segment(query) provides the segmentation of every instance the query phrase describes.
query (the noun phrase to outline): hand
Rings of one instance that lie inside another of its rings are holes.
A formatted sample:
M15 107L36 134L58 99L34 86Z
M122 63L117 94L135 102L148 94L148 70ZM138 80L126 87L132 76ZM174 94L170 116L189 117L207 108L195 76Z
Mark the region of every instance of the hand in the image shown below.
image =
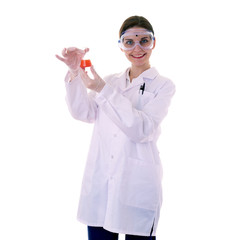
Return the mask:
M89 89L93 90L97 92L100 92L103 88L105 86L105 82L104 81L96 72L93 66L91 66L90 69L92 73L94 78L92 79L89 77L87 73L84 69L80 68L79 73L82 80L85 86Z
M64 48L62 52L63 57L61 57L58 55L56 55L57 58L63 62L68 66L71 73L76 74L77 74L80 68L80 65L81 61L86 53L90 50L87 48L83 50L73 47L69 47L71 48Z

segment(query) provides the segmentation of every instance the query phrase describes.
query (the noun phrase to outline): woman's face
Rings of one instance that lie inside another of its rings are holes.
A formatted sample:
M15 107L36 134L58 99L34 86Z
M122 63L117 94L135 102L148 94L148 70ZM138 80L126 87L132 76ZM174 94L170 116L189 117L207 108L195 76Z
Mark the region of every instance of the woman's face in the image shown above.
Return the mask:
M153 49L154 49L155 45L155 40L153 43L153 47L150 49L142 48L139 43L139 46L138 44L132 49L131 50L121 49L125 54L127 58L132 64L132 66L134 66L138 67L150 65L149 60L150 57ZM128 40L135 42L145 41L145 38L143 38L143 35L139 34L140 35L133 34L131 35L131 33L139 32L140 33L146 31L146 29L135 27L134 27L127 30L127 34L128 34L131 36L127 36L126 38L126 42Z

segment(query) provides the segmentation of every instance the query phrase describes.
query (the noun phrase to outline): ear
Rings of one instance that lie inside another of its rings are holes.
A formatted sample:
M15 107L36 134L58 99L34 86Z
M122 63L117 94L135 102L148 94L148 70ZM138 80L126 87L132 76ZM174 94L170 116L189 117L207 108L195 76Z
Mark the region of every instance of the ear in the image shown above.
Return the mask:
M153 47L152 49L154 49L156 44L156 38L155 36Z

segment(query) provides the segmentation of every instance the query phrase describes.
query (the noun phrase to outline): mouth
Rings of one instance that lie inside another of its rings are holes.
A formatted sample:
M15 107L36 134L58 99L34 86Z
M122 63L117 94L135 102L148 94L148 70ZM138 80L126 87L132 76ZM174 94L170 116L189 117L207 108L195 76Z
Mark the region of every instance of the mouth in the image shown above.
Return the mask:
M138 54L132 55L131 56L136 59L140 59L144 57L146 54L146 53L142 54Z

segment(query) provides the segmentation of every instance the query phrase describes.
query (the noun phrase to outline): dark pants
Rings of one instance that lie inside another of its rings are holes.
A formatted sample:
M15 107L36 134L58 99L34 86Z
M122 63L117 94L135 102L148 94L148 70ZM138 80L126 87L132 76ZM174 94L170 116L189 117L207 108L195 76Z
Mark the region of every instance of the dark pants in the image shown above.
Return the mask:
M101 227L96 227L88 226L88 240L118 240L118 233L116 233L110 232ZM156 237L154 236L147 236L149 237L144 236L126 235L125 238L125 240L156 240Z

